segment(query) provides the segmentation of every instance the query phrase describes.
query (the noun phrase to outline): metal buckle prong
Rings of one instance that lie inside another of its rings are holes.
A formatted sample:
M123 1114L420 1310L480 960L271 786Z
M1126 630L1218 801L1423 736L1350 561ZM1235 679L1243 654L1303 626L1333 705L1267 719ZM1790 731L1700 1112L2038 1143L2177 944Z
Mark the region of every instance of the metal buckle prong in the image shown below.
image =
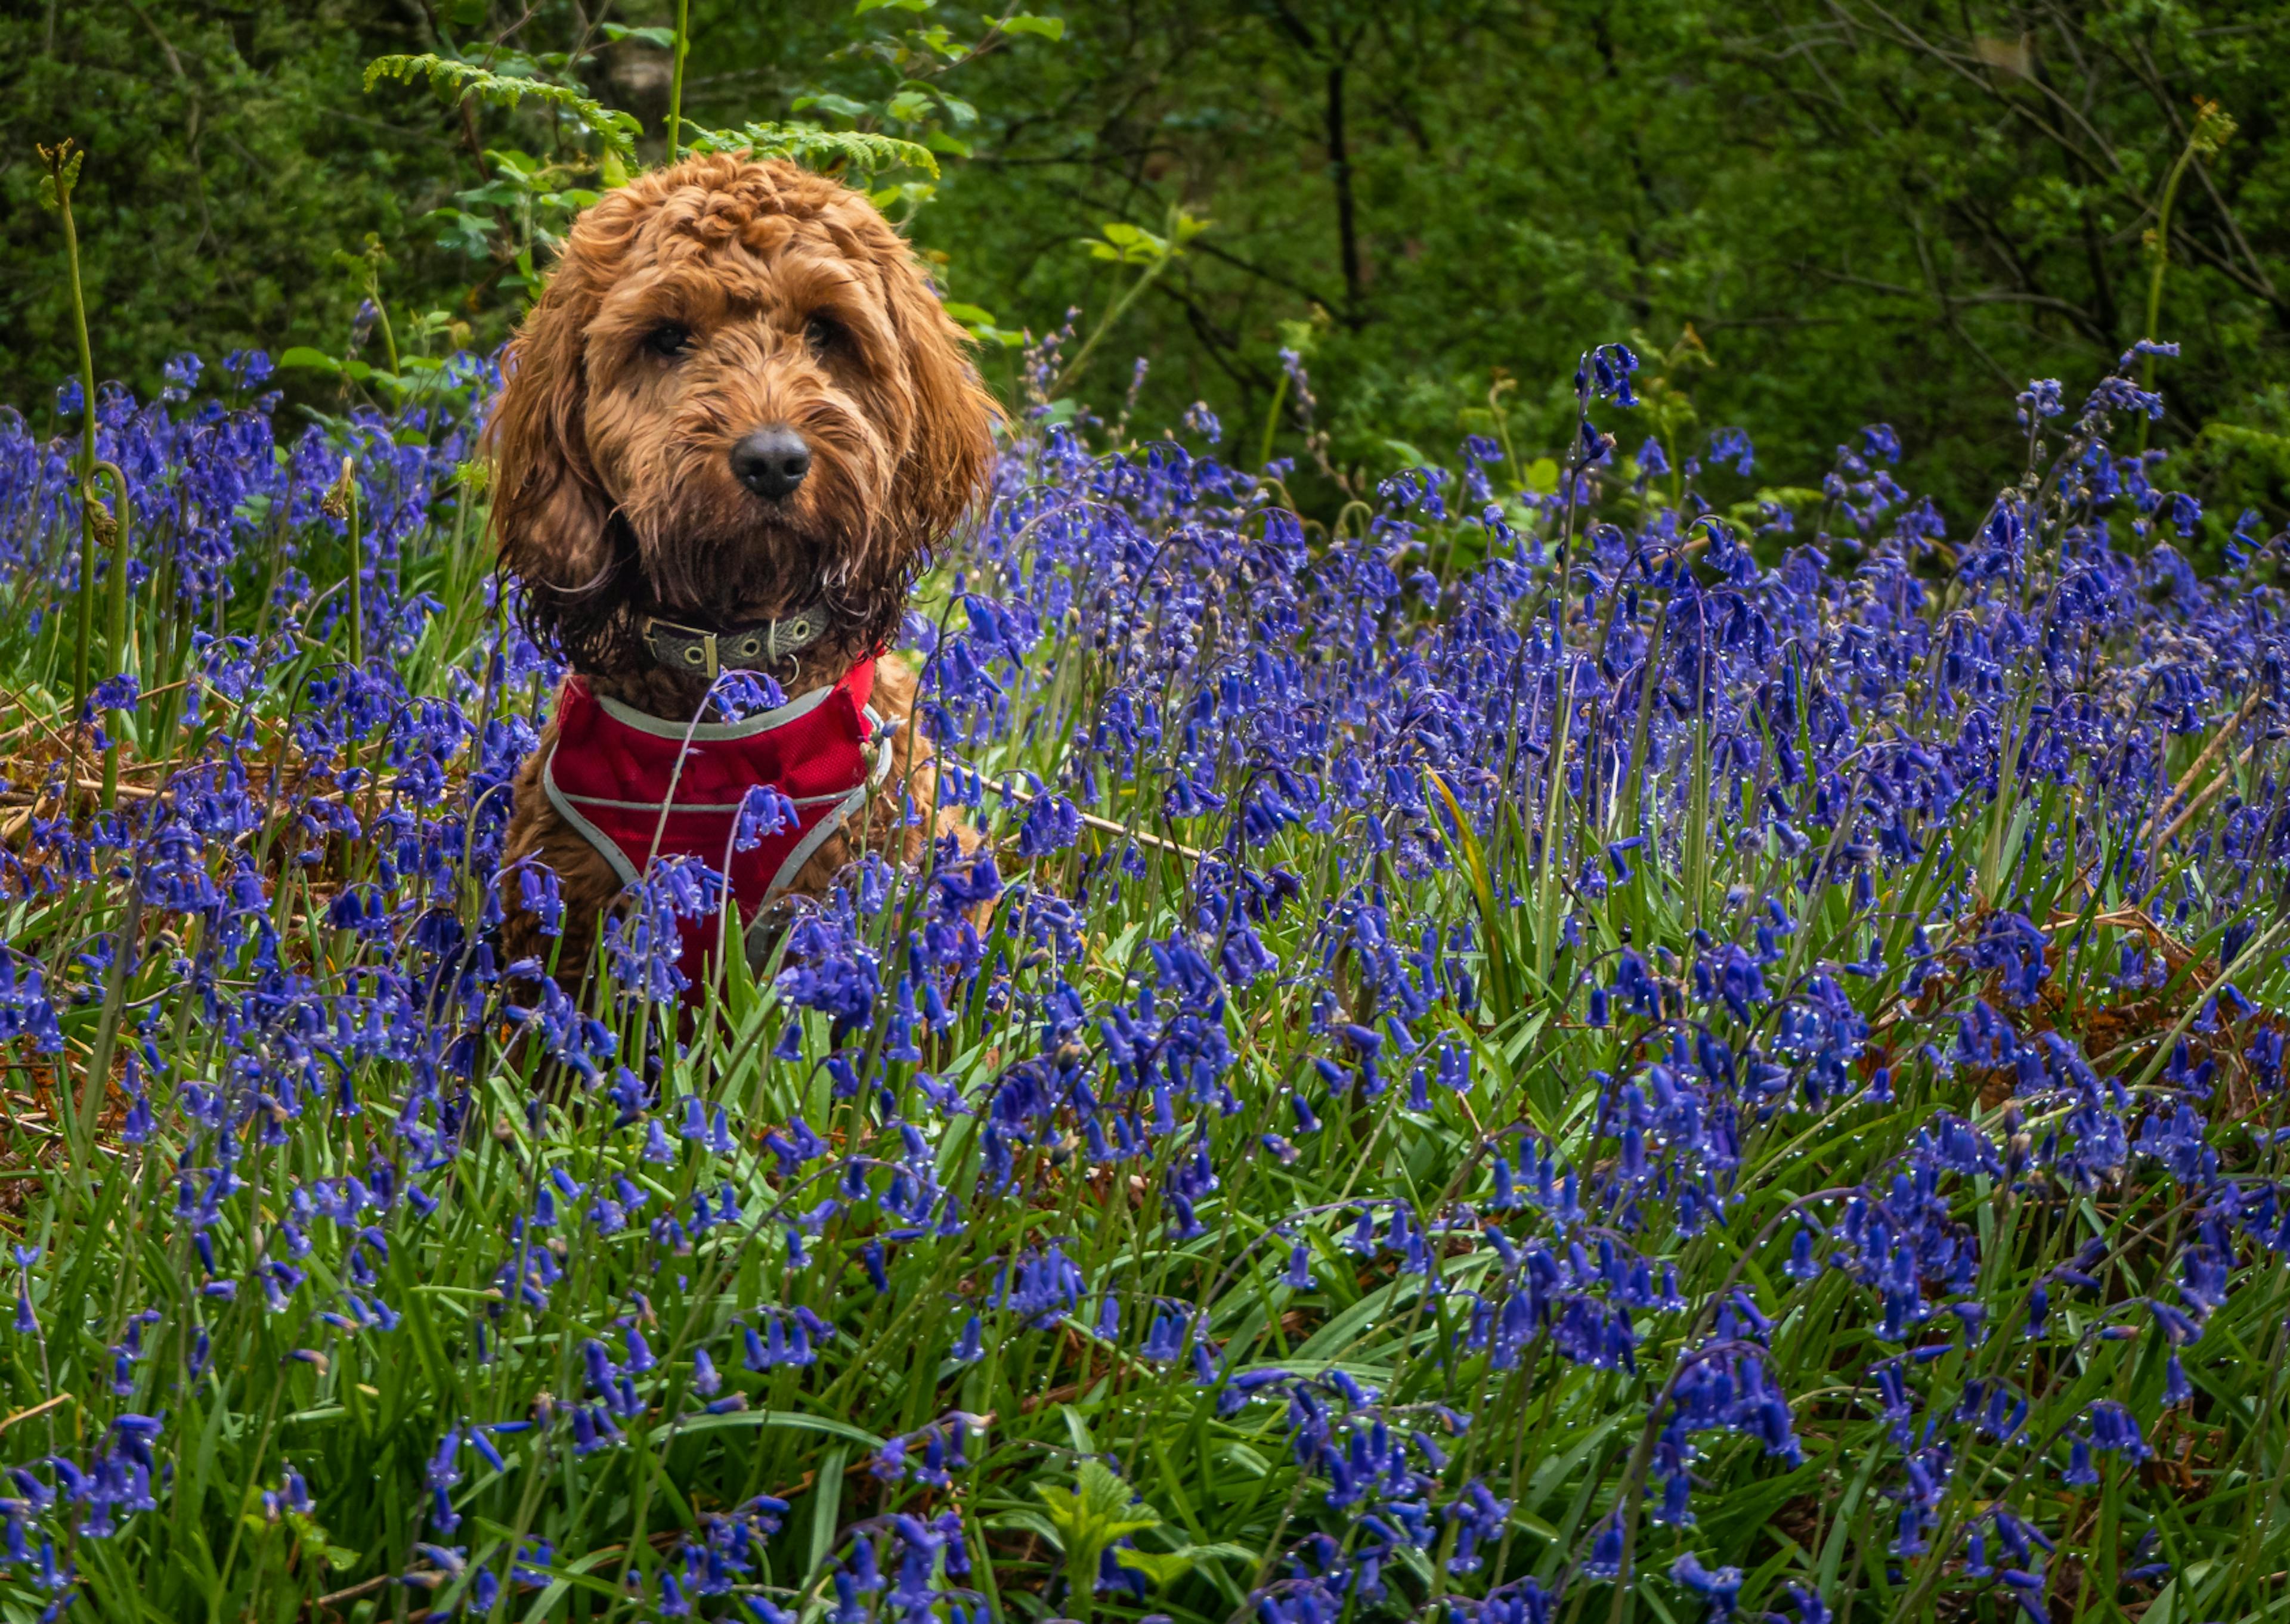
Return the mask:
M720 671L717 635L711 631L700 633L704 652L704 666L705 675L711 683L718 677Z

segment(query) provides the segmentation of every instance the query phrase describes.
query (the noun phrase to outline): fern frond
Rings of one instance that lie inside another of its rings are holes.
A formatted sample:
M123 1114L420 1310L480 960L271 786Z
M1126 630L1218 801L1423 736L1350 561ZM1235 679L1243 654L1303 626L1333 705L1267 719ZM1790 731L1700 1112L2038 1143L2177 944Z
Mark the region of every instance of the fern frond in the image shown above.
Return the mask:
M940 172L934 154L918 143L877 133L837 132L802 123L750 123L736 130L694 132L686 144L693 153L745 151L760 159L783 159L816 168L835 162L871 173L899 168L920 169L935 180Z
M542 80L500 74L461 61L428 53L384 55L368 63L364 87L369 92L384 78L409 84L425 76L434 89L458 95L473 94L490 104L515 108L528 97L559 109L598 137L609 155L623 164L633 165L636 160L634 142L642 127L633 115L610 108L572 89Z

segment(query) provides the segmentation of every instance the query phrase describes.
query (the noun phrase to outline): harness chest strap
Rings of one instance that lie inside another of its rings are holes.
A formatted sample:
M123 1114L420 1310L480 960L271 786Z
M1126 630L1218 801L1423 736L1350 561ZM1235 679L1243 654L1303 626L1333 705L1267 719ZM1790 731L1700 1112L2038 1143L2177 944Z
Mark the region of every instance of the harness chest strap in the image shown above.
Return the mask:
M604 856L624 884L634 884L655 855L696 857L727 876L736 906L751 917L789 888L807 861L886 778L893 760L882 720L870 708L874 660L863 660L835 685L813 690L778 708L731 724L667 722L594 692L582 677L568 677L558 696L556 742L543 767L542 786L554 809ZM733 849L739 814L750 789L773 785L792 802L797 819L744 852ZM685 922L686 974L698 968L694 936L713 943L716 921Z

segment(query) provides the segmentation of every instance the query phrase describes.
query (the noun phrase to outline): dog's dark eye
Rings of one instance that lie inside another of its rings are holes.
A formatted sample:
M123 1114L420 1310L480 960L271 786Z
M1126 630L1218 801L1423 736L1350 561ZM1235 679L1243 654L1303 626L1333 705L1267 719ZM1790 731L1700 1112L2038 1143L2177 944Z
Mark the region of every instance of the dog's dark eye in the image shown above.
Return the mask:
M824 356L843 343L847 335L843 326L829 317L814 315L805 324L805 343L815 356Z
M644 348L652 353L665 357L677 357L685 353L691 336L689 330L681 324L670 323L661 324L651 331L643 340Z

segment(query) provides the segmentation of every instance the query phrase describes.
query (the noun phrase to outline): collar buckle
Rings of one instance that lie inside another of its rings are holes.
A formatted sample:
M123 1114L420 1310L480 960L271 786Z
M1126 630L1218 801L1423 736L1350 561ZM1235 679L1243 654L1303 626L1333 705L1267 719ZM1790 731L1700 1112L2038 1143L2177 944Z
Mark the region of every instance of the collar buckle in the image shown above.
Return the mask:
M767 669L815 644L825 632L825 618L815 604L785 617L726 631L685 625L660 616L645 616L641 623L645 644L659 665L704 676L711 684L726 668L726 657L735 663L732 668Z

